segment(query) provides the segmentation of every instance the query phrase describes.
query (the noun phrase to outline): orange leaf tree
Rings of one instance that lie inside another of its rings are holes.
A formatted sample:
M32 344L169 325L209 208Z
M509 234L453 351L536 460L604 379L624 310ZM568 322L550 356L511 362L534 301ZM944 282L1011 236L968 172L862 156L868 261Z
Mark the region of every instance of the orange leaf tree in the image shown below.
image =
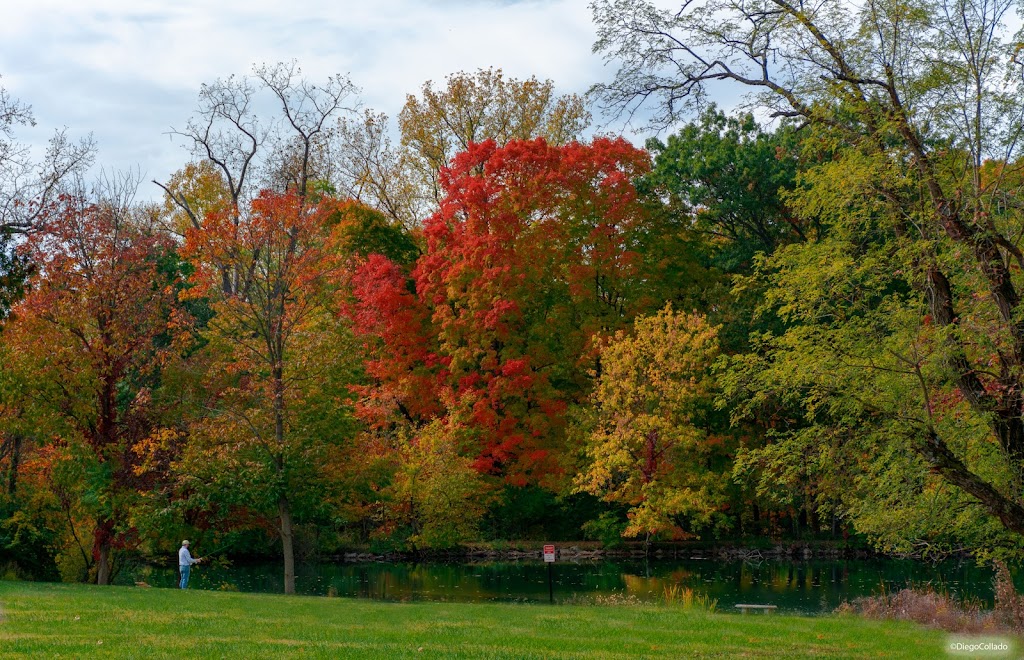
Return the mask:
M228 503L275 513L283 547L285 593L295 593L293 522L297 502L301 509L323 501L330 475L328 468L337 445L323 435L324 426L309 418L311 407L320 406L324 414L345 417L344 368L351 353L344 328L336 321L334 295L343 263L335 244L339 205L328 198L315 203L297 194L263 192L240 221L233 213L213 213L188 233L185 252L196 264L194 295L211 296L214 314L204 334L211 363L209 414L194 427L195 440L181 467L186 483L200 492L213 486ZM226 294L220 286L220 268L239 274L238 286ZM343 420L334 431L345 431Z
M154 475L141 476L135 469L139 461L137 446L161 431L153 392L159 386L161 369L180 352L182 342L188 340L189 319L177 303L177 288L182 280L170 241L153 229L149 213L128 203L124 190L92 199L84 195L66 195L50 208L38 231L31 234L25 247L38 269L30 281L30 292L15 309L15 317L4 332L10 359L5 368L19 372L29 385L20 404L23 429L29 418L38 435L63 449L49 454L76 462L81 482L70 485L76 509L93 520L91 561L95 562L97 584L108 584L113 567L112 551L132 537L126 521L133 497Z

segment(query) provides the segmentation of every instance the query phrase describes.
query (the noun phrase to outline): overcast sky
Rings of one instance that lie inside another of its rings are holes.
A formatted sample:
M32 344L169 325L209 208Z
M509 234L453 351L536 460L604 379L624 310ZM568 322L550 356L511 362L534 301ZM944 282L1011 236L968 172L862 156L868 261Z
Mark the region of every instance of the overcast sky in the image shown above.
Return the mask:
M200 84L233 74L251 73L252 64L297 60L305 76L315 82L335 73L347 74L360 89L364 106L396 117L408 93L417 93L427 79L440 83L450 73L499 66L509 77L553 79L559 92L584 92L592 84L613 74L591 50L596 35L585 0L208 0L25 0L5 3L0 24L0 86L33 108L38 127L18 130L18 139L42 145L57 127L67 127L72 136L93 133L100 147L100 163L111 169L140 168L146 179L163 179L189 159L182 140L168 137L169 127L183 127L195 108ZM152 184L145 184L139 196L151 198L160 196Z

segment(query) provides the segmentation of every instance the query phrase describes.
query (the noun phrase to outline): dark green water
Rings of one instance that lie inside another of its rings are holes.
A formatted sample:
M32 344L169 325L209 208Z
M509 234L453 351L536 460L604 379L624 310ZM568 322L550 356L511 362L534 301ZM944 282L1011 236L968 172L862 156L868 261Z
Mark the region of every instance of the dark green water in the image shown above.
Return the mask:
M718 600L718 611L733 611L736 603L774 604L782 611L805 614L828 613L847 600L913 585L928 584L963 598L976 599L992 605L992 571L968 561L935 564L905 560L715 562L704 560L636 562L621 561L557 562L552 567L555 603L568 603L612 596L664 603L667 591L677 584ZM373 563L304 564L297 567L296 592L307 595L328 595L402 601L549 602L548 568L540 561L445 564ZM281 564L250 564L200 565L193 568L190 589L226 589L253 592L281 593L284 589ZM120 574L115 582L126 585L140 579L155 587L174 587L177 582L177 568L142 566Z

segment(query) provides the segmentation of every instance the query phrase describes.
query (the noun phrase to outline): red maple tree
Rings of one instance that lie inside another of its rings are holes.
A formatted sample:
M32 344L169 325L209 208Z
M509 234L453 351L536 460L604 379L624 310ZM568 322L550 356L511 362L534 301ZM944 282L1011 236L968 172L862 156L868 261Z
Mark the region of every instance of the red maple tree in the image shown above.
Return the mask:
M624 140L602 139L553 147L542 139L512 142L500 148L492 141L473 145L440 174L445 196L438 212L424 224L425 250L409 274L380 256L368 258L354 275L354 318L372 353L366 367L375 382L362 390L362 414L372 425L405 422L415 426L436 417L470 434L477 470L500 475L513 484L536 483L557 472L568 406L585 398L596 363L595 340L629 324L636 314L662 304L662 299L645 288L652 266L643 254L643 242L657 220L655 209L640 196L633 181L650 169L649 156Z

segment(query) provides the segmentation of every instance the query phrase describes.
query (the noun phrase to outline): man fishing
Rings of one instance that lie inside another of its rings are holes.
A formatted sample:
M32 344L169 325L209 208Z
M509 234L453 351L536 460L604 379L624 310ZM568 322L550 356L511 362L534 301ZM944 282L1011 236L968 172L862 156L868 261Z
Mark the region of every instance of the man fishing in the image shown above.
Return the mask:
M179 560L180 580L180 589L186 589L188 584L191 566L200 562L202 558L193 558L189 552L189 540L183 540L178 553Z

